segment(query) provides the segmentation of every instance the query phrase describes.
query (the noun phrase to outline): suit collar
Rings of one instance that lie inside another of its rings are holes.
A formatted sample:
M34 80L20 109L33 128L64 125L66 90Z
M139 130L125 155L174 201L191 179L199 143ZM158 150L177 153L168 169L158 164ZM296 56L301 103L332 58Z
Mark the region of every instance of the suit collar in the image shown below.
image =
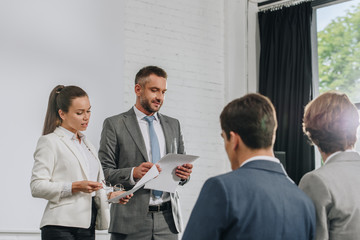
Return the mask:
M261 160L265 160L274 162L279 163L281 162L277 159L278 158L267 156L254 156L256 157L252 157L244 161L240 166L241 167L248 163L252 161Z
M78 160L83 171L87 178L88 180L89 178L89 173L88 164L85 162L86 160L77 148L72 141L61 128L57 127L54 131L54 134L56 134L64 144L68 147ZM84 139L84 142L86 146L90 149L88 142ZM94 154L93 151L92 154Z
M247 164L243 165L240 169L250 168L255 169L270 171L282 174L286 176L287 176L287 174L283 167L281 163L277 163L272 161L264 160L256 160L254 161L248 162Z
M139 150L147 162L148 160L149 162L148 156L146 152L146 148L144 140L138 123L137 117L135 113L134 107L131 108L131 109L124 114L124 123L129 132L137 146ZM164 134L166 146L166 153L170 152L171 146L171 142L167 140L169 139L174 139L174 136L172 136L172 129L169 123L167 118L158 112L157 111L157 116L160 122Z
M133 109L136 116L138 120L140 120L145 119L143 118L147 116L147 115L139 110L139 109L136 108L136 106L133 106ZM155 112L153 116L154 116L156 121L159 121L158 112Z
M340 152L335 155L332 156L332 157L325 161L325 164L329 164L342 161L359 161L360 159L360 154L358 152L354 151L343 151L345 152Z
M78 134L81 140L89 150L96 159L98 159L96 152L97 152L95 148L90 143L86 137L83 133L79 131ZM76 141L78 140L76 134L75 134L68 130L60 126L59 128L64 135L63 136L68 138L72 141Z
M61 126L58 128L61 129L64 134L70 139L72 140L76 140L77 138L76 134L75 134L72 132ZM78 135L82 141L85 137L85 135L79 131L78 130Z

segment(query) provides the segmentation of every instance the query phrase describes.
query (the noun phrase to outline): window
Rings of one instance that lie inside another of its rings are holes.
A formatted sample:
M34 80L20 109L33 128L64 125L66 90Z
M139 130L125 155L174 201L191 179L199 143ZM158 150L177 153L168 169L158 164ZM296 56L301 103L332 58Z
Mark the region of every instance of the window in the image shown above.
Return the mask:
M327 0L317 0L313 2L314 11L313 14L313 41L314 45L313 50L314 81L315 95L330 90L338 90L347 94L350 98L352 102L356 104L359 109L360 103L360 0L343 1ZM320 159L317 155L316 167L320 166ZM356 150L360 151L360 140L358 140ZM358 139L360 139L360 132L358 132Z
M360 102L360 0L353 0L330 5L318 6L314 15L316 19L318 59L318 70L319 92L321 93L332 89L344 92L349 96L354 103ZM336 3L335 0L329 3Z
M332 89L344 92L350 97L353 102L360 102L360 0L353 0L317 8L316 13L318 56L318 70L319 92L321 93Z

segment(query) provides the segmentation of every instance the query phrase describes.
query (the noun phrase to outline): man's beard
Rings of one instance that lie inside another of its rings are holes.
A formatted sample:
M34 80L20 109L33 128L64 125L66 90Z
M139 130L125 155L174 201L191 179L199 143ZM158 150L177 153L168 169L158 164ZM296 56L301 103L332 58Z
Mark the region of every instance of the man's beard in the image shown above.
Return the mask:
M140 101L141 106L148 112L150 113L154 113L158 111L159 109L160 111L161 106L157 109L152 108L150 103L152 102L147 99L145 99L141 98Z

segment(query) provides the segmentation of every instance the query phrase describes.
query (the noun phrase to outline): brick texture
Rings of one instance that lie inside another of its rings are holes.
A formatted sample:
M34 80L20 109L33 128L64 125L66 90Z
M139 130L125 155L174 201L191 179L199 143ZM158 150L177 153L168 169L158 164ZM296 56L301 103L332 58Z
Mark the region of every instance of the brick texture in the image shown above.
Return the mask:
M125 44L124 83L124 105L127 110L135 103L134 86L134 76L141 67L148 65L156 65L165 69L168 74L168 90L164 104L161 110L162 113L179 119L182 126L187 154L201 156L194 165L191 181L185 186L180 188L180 193L184 224L186 224L194 204L205 180L212 176L225 172L229 168L220 133L219 115L224 105L224 35L223 31L224 15L223 2L215 0L186 0L182 1L170 0L126 0L125 11L124 40Z

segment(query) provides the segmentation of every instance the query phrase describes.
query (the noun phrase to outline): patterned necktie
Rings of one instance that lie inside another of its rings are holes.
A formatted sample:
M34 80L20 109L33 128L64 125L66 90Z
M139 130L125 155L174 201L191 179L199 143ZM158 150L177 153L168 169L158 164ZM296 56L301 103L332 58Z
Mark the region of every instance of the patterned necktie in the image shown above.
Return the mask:
M154 163L154 164L160 160L160 150L159 143L153 124L153 120L156 118L153 116L147 116L143 118L148 122L149 126L150 143L152 156L152 163ZM153 194L156 198L160 198L163 192L162 191L154 190L153 189Z

